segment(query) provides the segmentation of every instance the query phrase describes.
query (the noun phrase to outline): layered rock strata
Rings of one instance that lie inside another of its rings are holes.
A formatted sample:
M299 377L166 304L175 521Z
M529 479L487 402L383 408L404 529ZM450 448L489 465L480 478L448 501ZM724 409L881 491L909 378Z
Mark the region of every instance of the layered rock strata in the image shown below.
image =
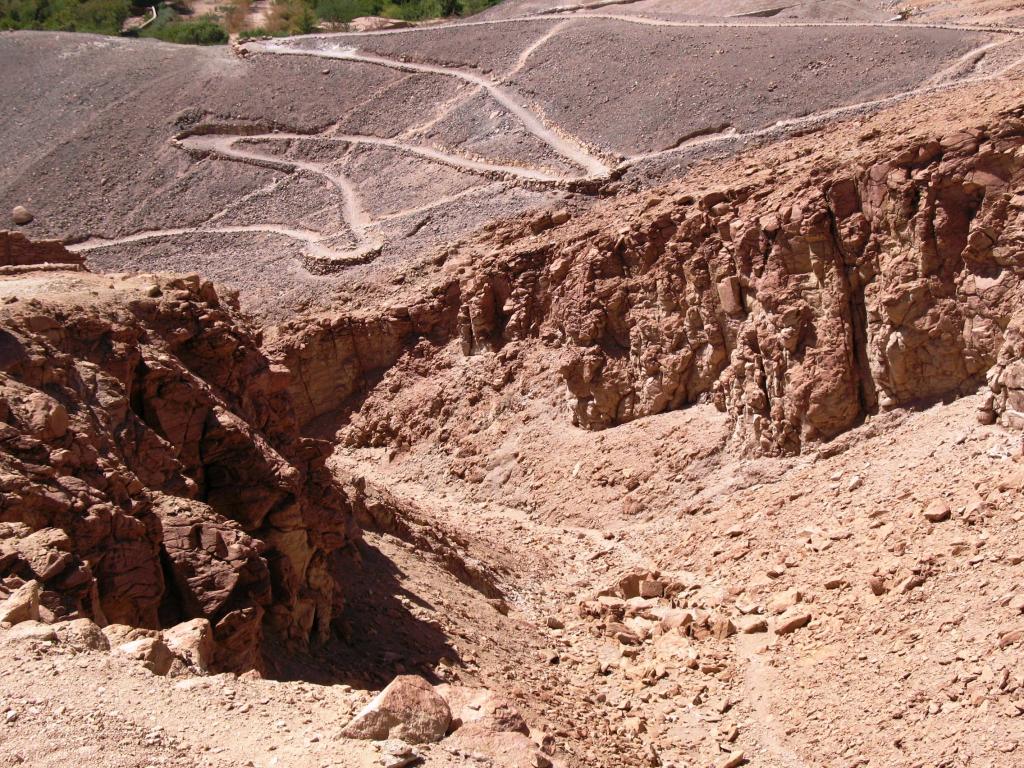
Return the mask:
M82 256L67 250L60 241L54 240L33 241L20 233L0 230L0 274L23 271L27 268L56 267L63 269L83 268L84 260Z

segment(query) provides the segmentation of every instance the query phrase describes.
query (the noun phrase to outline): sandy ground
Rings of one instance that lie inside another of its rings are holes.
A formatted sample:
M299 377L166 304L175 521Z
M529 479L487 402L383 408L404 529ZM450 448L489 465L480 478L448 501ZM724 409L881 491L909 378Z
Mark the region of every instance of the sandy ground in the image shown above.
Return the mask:
M548 449L515 464L507 480L467 491L441 481L425 455L390 463L382 456L338 454L339 469L357 461L360 473L427 513L436 530L457 530L465 554L488 562L511 610L506 618L427 555L393 536L370 534L361 551L365 574L353 584L352 645L307 663L295 660L282 677L305 676L309 683L231 677L157 678L131 660L4 636L0 692L6 720L0 754L12 764L59 767L82 758L97 766L366 766L379 764L379 746L338 738L345 721L393 673L415 671L509 695L537 734L551 735L556 759L568 765L647 765L652 744L664 765L713 765L728 747L761 766L973 764L1010 767L1023 738L1016 651L998 647L998 629L1015 619L1008 603L1023 575L1017 535L1021 469L1019 436L975 423L971 398L861 429L828 454L741 464L715 453L717 414L699 408L629 424L602 442L530 427L508 439L555 441ZM725 640L657 639L634 652L591 630L593 620L578 615L577 604L629 573L650 571L687 585L689 603L735 615L799 592L811 623L794 635L736 635ZM676 490L700 491L701 505L680 506L662 489L665 443L702 480L675 479ZM567 481L564 498L536 510L506 489L536 484L554 489ZM891 574L892 584L922 572L922 585L875 596L867 585L874 573ZM419 750L429 765L465 765L455 741ZM632 494L652 503L647 513L631 514L607 490L636 482ZM947 497L955 517L942 525L925 522L920 508L935 497ZM565 629L548 629L548 617L560 619ZM696 652L700 664L690 670L687 654ZM481 764L512 765L485 755Z

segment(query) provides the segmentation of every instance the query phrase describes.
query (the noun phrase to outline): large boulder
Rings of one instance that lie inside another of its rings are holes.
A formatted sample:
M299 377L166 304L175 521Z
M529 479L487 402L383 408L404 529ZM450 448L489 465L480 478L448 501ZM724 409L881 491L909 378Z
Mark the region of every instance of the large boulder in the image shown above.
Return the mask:
M108 624L101 629L101 631L107 639L109 647L113 648L125 643L145 637L160 638L160 631L134 627L129 625L121 624Z
M143 662L144 666L156 675L166 675L174 660L174 656L164 642L158 638L144 637L120 645L115 649L115 653Z
M14 591L0 607L0 623L4 622L12 624L17 624L24 621L38 621L40 617L39 606L40 587L37 581L32 580L26 583Z
M21 226L31 223L34 218L33 214L28 209L21 205L18 205L13 208L11 216L13 222L17 225Z
M552 766L552 761L543 753L532 739L518 731L495 731L480 722L474 722L461 728L447 740L446 744L465 753L470 753L488 758L490 763L505 768L536 768L540 766Z
M86 618L80 618L65 622L60 622L54 626L57 637L61 643L78 651L109 651L110 643L103 631L95 622Z
M58 638L52 626L39 621L30 620L19 623L2 635L3 642L11 643L26 642L31 643L56 642Z
M479 688L444 684L437 686L436 691L448 703L452 716L450 730L454 731L467 725L474 724L494 732L517 732L529 736L529 727L520 713L508 699L485 688Z
M379 740L399 739L412 744L435 742L444 737L451 722L451 712L447 703L421 676L403 675L396 678L357 714L342 731L341 735L346 738Z
M204 673L209 671L213 662L215 646L213 632L210 622L206 619L200 618L181 623L162 632L164 642L171 651L195 670Z

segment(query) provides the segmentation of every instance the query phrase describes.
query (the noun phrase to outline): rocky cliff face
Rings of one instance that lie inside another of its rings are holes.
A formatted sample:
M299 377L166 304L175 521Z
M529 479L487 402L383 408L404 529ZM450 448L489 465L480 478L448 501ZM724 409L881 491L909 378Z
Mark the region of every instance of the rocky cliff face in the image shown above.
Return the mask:
M0 282L0 525L0 588L8 592L31 578L41 582L43 613L53 619L85 615L100 622L158 628L196 617L210 619L216 640L215 667L238 670L259 667L263 629L297 646L326 636L343 596L331 569L333 555L358 536L348 504L324 468L327 445L299 437L289 392L290 376L263 356L256 336L237 318L235 301L196 277L124 279L66 272L48 275L42 290L35 274Z
M562 370L575 423L588 428L604 427L708 398L735 419L737 440L761 453L797 452L805 442L834 437L874 411L974 390L994 363L1020 297L1019 222L1024 202L1014 192L1020 177L1022 140L1018 123L1009 122L991 133L961 133L906 148L900 155L797 189L779 204L765 205L756 189L718 190L695 198L678 192L629 218L617 232L600 232L584 241L555 244L528 268L484 281L468 303L471 346L485 346L533 333L565 348Z
M309 417L338 407L357 412L349 437L358 444L416 440L412 425L423 422L423 411L451 414L444 404L479 395L443 391L429 408L394 401L403 381L428 374L424 352L450 343L471 357L502 355L503 381L535 377L547 368L536 356L553 354L572 422L586 429L600 429L700 401L711 401L733 418L736 446L760 454L792 453L845 431L872 413L977 390L1008 344L993 382L992 409L1017 410L1016 349L1008 333L1021 299L1022 178L1024 124L1009 114L998 125L919 141L854 167L831 169L773 187L742 187L695 192L678 187L626 200L560 227L564 215L502 225L464 246L432 290L372 323L385 343L361 337L374 352L360 351L348 319L333 320L297 337L283 358L293 370L335 354L337 377L348 383L340 399L321 386L303 409Z

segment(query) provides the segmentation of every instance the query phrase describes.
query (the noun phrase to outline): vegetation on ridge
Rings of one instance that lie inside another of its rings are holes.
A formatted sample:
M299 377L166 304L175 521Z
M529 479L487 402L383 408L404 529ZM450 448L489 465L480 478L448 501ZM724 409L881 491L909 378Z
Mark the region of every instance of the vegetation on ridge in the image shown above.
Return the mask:
M157 19L140 30L125 30L125 23L132 16L148 13L148 4L134 5L133 0L0 0L0 30L30 29L97 33L110 35L131 34L185 44L221 44L227 42L229 31L244 36L305 34L316 30L321 23L342 24L362 16L377 16L410 21L475 14L495 4L499 0L274 0L266 20L256 30L248 26L249 0L233 0L218 8L216 12L193 17L188 4L160 3Z
M131 12L131 3L127 0L0 0L0 30L33 29L86 32L114 35L119 34L123 24Z
M193 18L183 16L167 5L161 7L154 22L137 33L143 37L150 37L173 43L201 45L225 44L228 40L228 32L214 15L208 14Z

